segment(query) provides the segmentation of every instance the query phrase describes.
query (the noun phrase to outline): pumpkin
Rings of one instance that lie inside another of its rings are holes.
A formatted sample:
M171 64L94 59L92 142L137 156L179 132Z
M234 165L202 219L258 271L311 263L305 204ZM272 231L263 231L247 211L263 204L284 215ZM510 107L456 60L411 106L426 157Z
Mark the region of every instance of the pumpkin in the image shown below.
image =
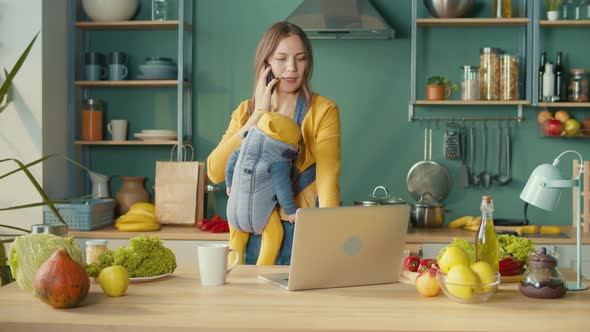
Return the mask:
M90 280L87 273L84 268L70 257L66 250L60 248L46 261L40 267L35 275L34 286L35 294L42 301L56 308L67 308L76 307L81 304L88 294L90 286Z

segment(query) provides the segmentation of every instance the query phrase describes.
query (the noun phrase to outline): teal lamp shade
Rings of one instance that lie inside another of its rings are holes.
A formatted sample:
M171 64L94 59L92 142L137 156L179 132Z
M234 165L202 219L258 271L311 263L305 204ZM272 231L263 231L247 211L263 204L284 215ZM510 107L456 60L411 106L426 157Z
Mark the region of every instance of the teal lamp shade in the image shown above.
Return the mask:
M561 194L562 188L548 187L546 185L547 181L564 180L563 175L557 167L551 164L542 164L535 168L531 174L520 196L522 200L536 207L549 211L553 211L557 206Z

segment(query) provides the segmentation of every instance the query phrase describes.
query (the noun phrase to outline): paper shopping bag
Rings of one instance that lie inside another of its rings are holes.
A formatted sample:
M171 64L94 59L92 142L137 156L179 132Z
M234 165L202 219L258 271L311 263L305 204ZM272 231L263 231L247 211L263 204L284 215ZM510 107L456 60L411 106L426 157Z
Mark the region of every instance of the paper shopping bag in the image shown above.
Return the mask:
M158 221L162 224L194 224L197 217L197 202L199 178L199 162L180 162L156 161L156 168L155 191L155 204Z

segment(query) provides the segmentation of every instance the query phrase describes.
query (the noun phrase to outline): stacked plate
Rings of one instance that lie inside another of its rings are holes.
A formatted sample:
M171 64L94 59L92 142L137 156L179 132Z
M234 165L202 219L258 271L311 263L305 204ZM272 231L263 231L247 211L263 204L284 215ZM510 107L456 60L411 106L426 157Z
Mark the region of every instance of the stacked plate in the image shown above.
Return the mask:
M173 62L171 58L153 56L151 57L147 57L144 64L138 66L139 70L137 77L137 79L151 79L149 80L158 79L176 79L177 75L177 65Z
M135 133L134 136L140 139L145 141L152 140L176 140L177 138L177 131L171 130L142 130L142 132L140 133Z

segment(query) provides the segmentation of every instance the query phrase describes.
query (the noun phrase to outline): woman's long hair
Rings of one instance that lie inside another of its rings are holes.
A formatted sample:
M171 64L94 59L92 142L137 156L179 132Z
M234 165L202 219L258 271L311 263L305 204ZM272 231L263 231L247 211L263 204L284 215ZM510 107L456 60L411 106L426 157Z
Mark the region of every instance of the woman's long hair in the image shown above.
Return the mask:
M267 30L259 42L256 52L254 67L254 80L253 93L249 103L249 109L252 113L255 102L256 85L258 81L261 69L264 68L265 62L275 51L279 43L285 38L291 35L295 35L299 37L302 42L307 62L307 65L304 71L303 76L302 84L300 88L302 90L308 106L311 101L311 88L310 83L313 67L313 54L310 41L303 30L296 25L289 22L277 22Z

